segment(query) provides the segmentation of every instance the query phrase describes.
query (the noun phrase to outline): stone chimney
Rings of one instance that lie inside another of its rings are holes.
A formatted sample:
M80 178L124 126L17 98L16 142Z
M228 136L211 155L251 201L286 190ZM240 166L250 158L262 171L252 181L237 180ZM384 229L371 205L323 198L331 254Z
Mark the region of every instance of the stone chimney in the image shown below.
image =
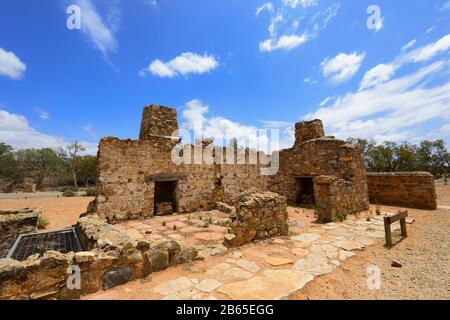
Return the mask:
M139 140L149 140L153 137L171 137L174 131L178 130L177 113L176 109L168 107L157 105L151 105L144 108L143 112Z
M317 120L298 122L295 126L295 145L298 145L306 141L312 140L312 139L324 137L324 133L323 124L321 120L315 119Z

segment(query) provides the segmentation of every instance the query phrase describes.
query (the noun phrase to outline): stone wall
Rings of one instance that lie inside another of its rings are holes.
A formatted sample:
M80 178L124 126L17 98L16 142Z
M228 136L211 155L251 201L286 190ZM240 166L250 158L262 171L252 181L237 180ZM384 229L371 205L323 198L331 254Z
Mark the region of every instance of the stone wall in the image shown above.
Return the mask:
M195 145L183 145L178 137L172 138L168 137L178 126L176 119L176 110L160 106L151 106L144 109L141 129L140 140L121 140L109 137L101 140L98 155L97 191L95 203L89 207L90 212L95 211L110 222L154 216L156 179L145 179L150 176L169 177L177 176L175 191L176 212L189 212L214 209L217 202L224 202L230 205L237 205L238 194L253 187L266 191L272 191L286 197L289 204L296 205L296 178L301 177L331 176L348 181L351 185L351 211L356 212L368 209L368 198L364 159L361 150L352 145L330 137L325 137L322 122L317 120L296 124L295 143L293 147L279 152L279 170L274 176L262 175L261 154L252 153L247 149L240 152L228 153L221 147L214 146L211 139L196 141ZM173 156L184 159L176 164L172 160ZM256 162L250 161L250 155L256 154Z
M168 107L156 105L152 105L144 108L142 118L140 134L140 140L148 140L155 136L170 137L178 129L177 114L176 110Z
M368 173L367 176L370 202L376 204L381 204L399 206L412 208L427 209L433 210L437 209L437 199L434 182L432 174L425 172L404 172L402 173Z
M225 237L224 245L231 247L237 247L255 240L261 240L281 235L285 236L289 234L287 206L286 198L275 193L269 192L263 192L253 189L240 195L235 214L231 214L231 225Z
M31 209L27 208L27 209L4 211L0 211L0 237L10 235L14 235L22 233L29 233L37 231L38 222L41 214L41 209Z
M217 201L225 201L229 203L234 203L239 193L251 187L267 188L267 178L260 175L260 165L209 164L195 161L195 148L199 148L201 154L206 146L196 145L185 145L183 149L185 153L190 149L191 160L186 163L176 164L171 160L172 149L180 142L165 138L152 137L148 140L120 140L116 138L108 137L100 141L98 156L97 193L94 207L97 213L111 222L120 221L142 217L152 217L154 213L154 203L155 181L146 181L146 177L159 174L163 177L175 174L184 177L177 181L176 194L177 212L189 212L214 209ZM237 157L232 161L237 162Z
M316 177L322 175L331 176L348 181L351 186L351 207L353 212L357 212L365 210L369 208L365 166L364 159L361 151L355 146L333 138L325 137L310 140L294 146L293 148L280 151L279 155L280 163L280 169L276 175L269 177L269 190L280 194L286 197L289 205L296 205L296 178L303 177ZM316 199L316 205L320 204L320 199Z
M361 210L355 209L355 204L354 199L359 195L355 195L353 184L349 181L332 176L319 176L314 178L314 193L316 204L316 211L318 222L333 222L345 220L346 216Z
M35 255L22 262L9 259L0 260L0 299L77 299L84 295L96 292L102 289L108 289L135 279L146 277L153 272L160 271L172 265L188 262L197 257L197 250L192 247L182 247L175 241L161 241L157 242L141 241L137 242L133 240L126 234L119 231L95 215L90 215L79 219L76 227L83 245L91 251L64 254L52 251L46 252L42 257ZM76 281L71 278L73 266L77 267L81 275L79 288L72 289L68 284L76 285Z

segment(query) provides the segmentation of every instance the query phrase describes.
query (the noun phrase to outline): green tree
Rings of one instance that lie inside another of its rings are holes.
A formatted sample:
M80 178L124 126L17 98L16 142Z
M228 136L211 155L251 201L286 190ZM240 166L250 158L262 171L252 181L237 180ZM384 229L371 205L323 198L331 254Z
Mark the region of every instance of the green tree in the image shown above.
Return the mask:
M78 178L83 181L86 187L88 187L90 181L95 183L96 179L97 167L97 157L95 156L84 156L78 158L75 166Z
M59 158L65 163L67 167L70 171L75 189L78 190L78 183L76 165L79 157L79 153L85 151L85 148L76 141L74 143L67 145L65 149L61 148L58 148L57 151Z
M32 177L37 186L38 189L41 189L45 178L47 178L53 175L57 172L61 165L60 159L55 151L49 148L45 148L41 149L27 149L16 152L16 157L18 164L19 168L23 173L26 177Z
M15 183L20 179L20 172L18 169L18 165L14 155L12 147L4 143L0 143L0 179L10 182Z

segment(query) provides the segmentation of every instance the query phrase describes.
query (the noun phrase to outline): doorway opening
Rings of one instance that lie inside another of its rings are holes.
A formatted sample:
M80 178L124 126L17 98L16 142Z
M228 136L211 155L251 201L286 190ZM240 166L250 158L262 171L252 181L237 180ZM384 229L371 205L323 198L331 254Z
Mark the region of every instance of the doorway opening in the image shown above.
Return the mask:
M166 215L170 215L177 211L176 195L175 197L176 191L177 181L155 181L154 202L154 214L158 216Z
M296 204L299 205L313 205L315 204L314 195L314 189L313 178L311 177L303 177L299 178L296 178Z

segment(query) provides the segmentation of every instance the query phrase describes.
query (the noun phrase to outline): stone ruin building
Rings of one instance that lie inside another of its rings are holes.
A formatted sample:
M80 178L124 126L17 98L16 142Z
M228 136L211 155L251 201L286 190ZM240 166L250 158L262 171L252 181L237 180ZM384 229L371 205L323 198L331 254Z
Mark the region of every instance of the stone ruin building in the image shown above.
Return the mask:
M256 164L239 164L237 156L222 163L176 164L171 160L172 151L182 140L171 135L178 129L177 114L176 109L155 105L144 107L139 140L122 140L112 137L103 138L100 142L98 156L97 194L95 200L90 206L90 210L112 223L125 220L140 218L149 218L155 215L160 215L216 209L218 202L236 205L239 194L254 187L262 191L271 191L285 197L289 205L314 205L320 221L333 221L345 218L346 215L368 209L369 203L364 158L359 149L355 146L334 138L325 136L322 122L318 120L297 123L295 127L295 142L292 148L279 151L279 169L275 175L263 175L260 170L265 166L261 160L264 155L259 152ZM205 140L192 145L185 145L182 151L213 147L212 140ZM248 160L251 152L246 150L245 156Z

